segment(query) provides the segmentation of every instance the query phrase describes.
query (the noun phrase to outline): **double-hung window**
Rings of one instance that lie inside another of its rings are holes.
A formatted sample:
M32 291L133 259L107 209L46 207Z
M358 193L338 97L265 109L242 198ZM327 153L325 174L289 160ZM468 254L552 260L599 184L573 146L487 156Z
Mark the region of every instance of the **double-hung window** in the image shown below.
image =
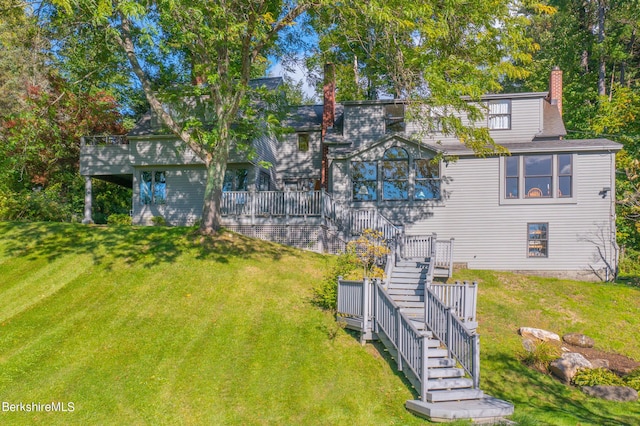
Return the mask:
M507 130L511 128L511 100L507 99L503 99L501 100L491 100L488 104L488 127L492 130Z
M151 204L166 204L166 175L164 171L142 171L140 175L140 204L144 205Z

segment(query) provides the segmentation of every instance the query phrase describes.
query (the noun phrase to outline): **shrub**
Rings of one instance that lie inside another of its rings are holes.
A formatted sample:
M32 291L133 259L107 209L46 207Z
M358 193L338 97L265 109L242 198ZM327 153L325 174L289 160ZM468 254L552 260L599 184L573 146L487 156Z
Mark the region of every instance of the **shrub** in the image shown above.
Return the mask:
M640 392L640 368L634 370L623 378L625 385L634 389Z
M537 370L543 372L548 372L550 363L559 358L561 354L558 346L548 342L542 342L535 344L532 351L526 351L520 356L521 360L524 364L536 369Z
M332 266L325 274L320 285L314 288L314 293L313 302L318 306L324 309L333 310L337 310L337 281L340 276L346 279L358 279L359 268L360 264L354 250L350 250L337 256Z
M610 370L603 368L599 368L595 369L581 369L577 371L572 380L572 383L577 386L615 385L620 386L625 385L622 379Z
M382 232L370 229L365 229L358 239L348 243L348 251L352 251L357 257L363 268L364 276L371 278L384 278L384 271L376 265L391 251L386 244Z
M131 225L132 223L132 217L127 214L112 214L108 216L107 220L107 224L112 225Z
M166 226L167 224L165 218L161 216L154 216L151 220L152 224L156 226Z

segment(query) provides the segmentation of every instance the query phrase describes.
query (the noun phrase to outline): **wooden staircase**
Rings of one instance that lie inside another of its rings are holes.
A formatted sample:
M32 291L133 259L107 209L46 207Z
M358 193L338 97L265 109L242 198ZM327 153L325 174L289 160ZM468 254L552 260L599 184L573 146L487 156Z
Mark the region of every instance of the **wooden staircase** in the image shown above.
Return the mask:
M429 268L430 258L415 259L396 260L388 281L386 291L399 307L418 329L432 336L428 341L427 358L428 378L423 400L415 400L407 401L406 408L418 415L441 421L460 419L469 419L485 422L498 422L506 416L513 414L513 405L486 395L478 388L474 387L474 380L465 377L465 370L458 367L457 361L450 356L449 351L438 339L434 339L425 322L425 286L431 285L433 268Z

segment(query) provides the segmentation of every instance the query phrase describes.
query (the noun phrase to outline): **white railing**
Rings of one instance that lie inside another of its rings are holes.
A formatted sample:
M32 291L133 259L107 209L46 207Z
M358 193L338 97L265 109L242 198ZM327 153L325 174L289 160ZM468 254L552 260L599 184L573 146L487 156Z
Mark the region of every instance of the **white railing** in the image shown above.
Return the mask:
M428 329L432 331L435 337L445 344L450 356L456 359L473 380L474 388L479 388L479 336L469 331L465 325L459 320L450 307L447 307L429 287L425 287L425 322Z
M454 238L446 240L447 239L439 239L436 241L435 256L435 267L441 269L448 269L448 276L451 277L453 272L453 254Z
M334 207L333 200L323 191L227 191L222 193L221 208L221 215L226 216L286 216L290 217L323 216L328 213L330 219L333 215Z
M366 229L371 229L379 231L383 234L383 238L387 240L393 239L402 232L400 228L394 224L376 210L352 210L350 215L351 233L353 235L359 235Z
M359 319L363 317L364 306L366 305L364 295L364 285L363 281L346 281L339 278L337 292L337 311L340 315L351 316Z
M430 288L433 292L444 305L452 309L453 313L463 322L476 322L476 311L478 287L476 282L471 283L465 282L461 283L457 282L454 284L449 284L431 283Z
M398 239L399 247L399 254L401 258L422 258L420 259L432 258L436 252L435 249L437 237L435 233L431 235L403 235Z

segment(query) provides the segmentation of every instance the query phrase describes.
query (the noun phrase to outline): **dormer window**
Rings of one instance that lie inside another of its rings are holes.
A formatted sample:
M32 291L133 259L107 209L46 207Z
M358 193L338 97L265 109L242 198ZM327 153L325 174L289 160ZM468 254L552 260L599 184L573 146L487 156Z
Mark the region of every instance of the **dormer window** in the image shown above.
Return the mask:
M386 133L399 132L405 132L405 104L386 104L385 107L385 123Z
M301 152L307 152L309 149L310 135L307 133L298 133L298 151Z
M503 99L501 100L491 100L488 104L488 128L492 130L509 130L511 127L511 100L507 99Z

